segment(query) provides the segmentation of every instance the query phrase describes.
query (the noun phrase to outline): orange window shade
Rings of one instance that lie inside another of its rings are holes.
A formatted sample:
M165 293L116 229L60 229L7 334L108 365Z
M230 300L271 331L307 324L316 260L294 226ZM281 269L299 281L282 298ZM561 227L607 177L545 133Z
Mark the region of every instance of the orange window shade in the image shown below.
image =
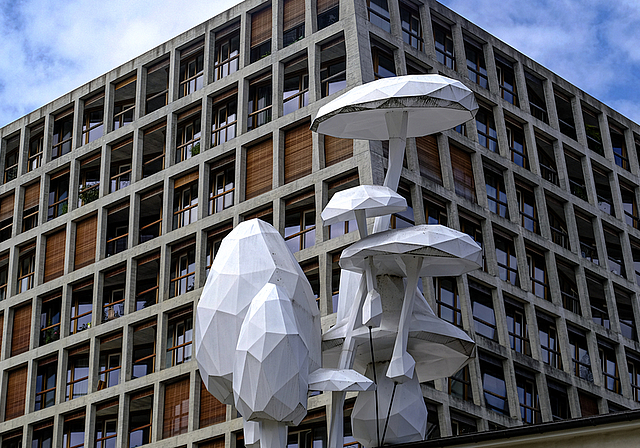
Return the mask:
M273 151L272 140L269 139L247 149L246 164L246 190L245 195L246 199L250 199L271 190L272 186L273 158Z
M224 437L221 437L201 443L198 443L198 448L224 448L225 444L225 442Z
M339 0L317 0L317 13L320 14L334 7L339 5Z
M192 182L198 180L198 171L195 171L174 180L174 188L179 188Z
M283 11L283 29L285 32L305 22L305 0L284 0Z
M284 163L284 170L285 184L304 177L312 172L312 144L311 131L307 122L285 132Z
M24 415L25 409L25 404L27 380L27 374L28 370L26 365L8 373L7 388L5 406L5 421Z
M31 208L35 207L39 205L40 185L41 183L37 182L30 185L25 188L24 199L24 210L27 210Z
M353 156L353 140L349 139L343 139L325 135L324 137L325 165L328 167L347 159Z
M272 15L271 8L270 6L261 10L251 14L251 48L270 39L272 31Z
M221 403L212 395L208 391L201 380L200 403L200 407L199 428L204 428L211 425L223 422L226 420L226 405Z
M163 439L181 434L186 433L188 429L189 390L189 377L182 380L165 386L165 398L163 420Z
M74 269L79 269L95 262L97 231L97 214L91 217L77 223L76 228L75 252L74 265Z
M474 178L470 154L450 144L450 151L454 182L456 194L469 200L475 202L476 198Z
M59 231L48 236L46 242L45 264L44 277L44 283L64 275L65 250L66 228Z
M3 221L12 218L14 210L14 195L12 192L11 194L0 199L0 221Z
M11 356L19 355L19 354L27 352L29 350L31 323L31 310L32 312L31 302L14 310L13 319L13 323L11 347Z
M425 136L416 138L416 142L417 152L421 175L426 178L439 184L442 185L442 181L441 166L436 136Z

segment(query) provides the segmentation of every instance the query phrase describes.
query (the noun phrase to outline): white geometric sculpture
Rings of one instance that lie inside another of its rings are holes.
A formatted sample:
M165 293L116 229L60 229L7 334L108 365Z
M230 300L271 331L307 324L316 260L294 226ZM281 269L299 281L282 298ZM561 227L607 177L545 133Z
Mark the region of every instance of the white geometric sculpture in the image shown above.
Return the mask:
M358 392L367 391L371 391L375 389L374 383L367 377L353 370L335 370L322 368L312 372L309 376L309 390L314 391L330 391L334 392L343 391L354 391Z

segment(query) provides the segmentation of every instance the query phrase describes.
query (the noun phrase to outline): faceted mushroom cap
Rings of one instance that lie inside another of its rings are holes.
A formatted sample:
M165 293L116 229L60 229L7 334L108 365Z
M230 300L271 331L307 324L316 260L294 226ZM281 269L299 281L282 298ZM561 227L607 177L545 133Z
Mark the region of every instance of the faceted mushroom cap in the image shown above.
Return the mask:
M318 133L343 138L351 138L371 140L389 140L389 135L384 114L389 111L408 111L407 137L416 137L431 134L452 128L473 118L478 108L473 92L458 81L439 75L408 75L396 77L385 78L355 87L341 96L321 107L310 128Z
M367 218L385 215L404 211L407 207L407 200L391 189L385 186L361 185L335 193L321 214L325 226L356 219L356 210L363 210Z

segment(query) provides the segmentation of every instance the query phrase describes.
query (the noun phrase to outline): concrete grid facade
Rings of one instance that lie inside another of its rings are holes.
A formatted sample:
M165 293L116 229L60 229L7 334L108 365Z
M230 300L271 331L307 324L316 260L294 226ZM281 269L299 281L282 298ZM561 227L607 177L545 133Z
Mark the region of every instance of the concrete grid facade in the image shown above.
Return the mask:
M303 132L322 105L340 93L327 93L395 74L438 73L460 80L474 91L481 108L477 119L428 139L409 139L400 190L413 210L393 222L442 223L471 234L484 248L485 268L457 279L423 280L424 293L436 313L465 329L478 344L478 355L457 378L422 385L429 409L429 437L447 436L638 408L640 397L640 347L638 343L640 234L638 206L640 127L556 75L438 3L388 0L272 1L248 0L1 129L0 244L1 387L0 432L3 447L38 446L128 446L138 440L166 447L236 446L242 425L231 406L203 423L199 402L205 398L191 349L192 317L216 243L234 224L261 215L299 246L296 256L314 284L325 330L335 323L336 256L357 238L357 232L337 236L322 225L319 214L335 190L356 184L381 184L386 169L385 144L358 140L338 160L327 154L336 142ZM322 439L330 394L310 397L310 414L299 434L299 445ZM234 115L228 101L236 100L235 139L221 133L233 119L220 118ZM271 151L272 169L263 170L256 149ZM238 47L239 58L224 58L220 41ZM308 150L296 151L293 132ZM221 190L221 207L208 203ZM299 169L288 157L304 157ZM265 29L271 30L266 39L254 40ZM282 100L295 96L295 107ZM178 411L168 408L178 398Z

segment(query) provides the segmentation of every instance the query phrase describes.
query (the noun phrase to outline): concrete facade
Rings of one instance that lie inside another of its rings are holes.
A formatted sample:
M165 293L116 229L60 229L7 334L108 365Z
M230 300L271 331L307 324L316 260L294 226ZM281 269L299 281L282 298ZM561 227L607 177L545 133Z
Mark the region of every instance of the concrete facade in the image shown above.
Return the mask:
M194 358L176 362L169 337L176 315L197 302L206 277L207 253L223 230L269 207L273 225L283 233L293 212L314 212L315 241L294 254L316 281L324 330L336 323L331 294L337 290L334 256L357 239L356 233L330 238L329 229L322 226L319 213L342 182L381 184L386 166L385 144L355 140L352 156L327 167L324 138L312 135L311 173L285 183L285 132L314 117L319 107L340 94L323 95L323 45L343 37L347 88L371 81L385 68L384 55L391 55L394 74L439 73L465 82L494 121L494 134L476 120L436 136L441 179L420 175L429 169L414 139L409 139L402 181L416 224L440 222L473 234L485 249L486 268L434 288L431 279L423 279L424 294L441 317L454 320L477 341L479 356L470 363L462 395L445 379L421 387L430 409L430 437L512 427L532 423L638 408L640 359L638 337L640 264L640 222L638 210L640 127L626 118L435 1L339 0L339 21L318 30L317 0L305 0L304 37L283 48L284 1L248 0L0 129L0 202L13 210L0 245L1 273L7 278L0 310L3 320L0 359L2 401L11 393L11 373L26 367L24 413L8 420L6 404L0 405L0 435L3 447L37 444L49 437L63 447L67 416L83 413L84 447L107 446L97 435L96 421L104 422L102 405L117 397L116 431L108 446L129 447L131 398L152 387L149 438L154 447L201 446L214 439L217 446L235 447L242 427L234 409L226 409L226 421L199 428L200 382ZM246 200L247 152L270 137L273 145L272 189ZM180 435L163 437L165 392L176 380L189 379L187 428ZM283 100L287 63L306 55L309 90L307 104L285 115ZM237 137L214 146L215 98L237 87ZM212 169L224 159L233 166L233 205L213 214L208 207ZM135 328L156 319L152 372L133 380ZM214 72L221 32L238 22L239 49L238 70L219 79ZM272 24L271 53L251 63L251 17L270 4ZM71 352L88 342L87 393L67 401L65 394ZM250 130L252 81L270 72L271 120ZM142 260L159 253L156 304L137 306ZM199 147L180 162L175 156L187 123L183 113L201 107ZM148 114L146 105L153 66L168 60L166 104ZM77 225L95 216L95 260L78 269ZM191 47L202 40L202 83L183 96L181 66L193 55ZM83 127L89 100L103 92L103 135L89 142ZM163 123L167 126L162 139L164 162L160 171L145 175L151 130ZM196 172L198 206L184 226L183 197L174 193L175 185ZM161 231L147 240L141 229L155 209L143 204L149 191L162 193ZM35 411L42 390L36 380L55 356L54 404ZM79 309L73 291L91 285L91 323L82 331L72 328ZM330 412L329 393L310 397L311 422L321 428ZM86 167L97 161L98 198L82 205L78 185L86 189ZM24 202L28 186L40 182L36 225L25 226ZM408 8L414 11L422 46L404 42L401 12ZM486 69L487 89L469 77L468 60L475 45ZM48 241L63 235L65 255L59 266L46 266ZM68 153L56 140L63 113L74 111ZM107 354L119 354L118 379L108 388L101 383L100 372L111 369ZM20 315L29 314L26 349L14 340ZM28 152L42 125L42 161L37 164ZM58 321L40 323L52 303L59 304ZM471 176L452 157L452 152L467 154ZM543 348L545 333L557 341L554 354ZM58 184L68 168L67 203ZM134 92L122 102L121 94L135 75ZM59 329L59 338L49 341L44 332L53 325ZM307 199L303 210L292 203L302 193ZM118 121L133 102L130 118ZM177 285L184 271L185 287ZM179 268L184 255L187 270ZM124 239L115 227L125 228ZM187 329L181 342L188 345ZM121 351L113 350L114 337Z

